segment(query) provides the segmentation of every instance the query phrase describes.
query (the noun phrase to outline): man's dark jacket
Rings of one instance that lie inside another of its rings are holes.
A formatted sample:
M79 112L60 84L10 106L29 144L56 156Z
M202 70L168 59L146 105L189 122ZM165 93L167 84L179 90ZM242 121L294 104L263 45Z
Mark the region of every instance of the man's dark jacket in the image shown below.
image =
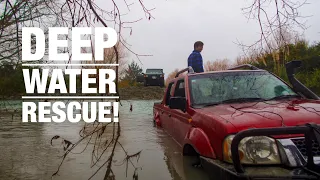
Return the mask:
M194 50L189 56L188 59L188 67L191 66L196 73L204 72L203 65L203 60L201 55L199 51Z

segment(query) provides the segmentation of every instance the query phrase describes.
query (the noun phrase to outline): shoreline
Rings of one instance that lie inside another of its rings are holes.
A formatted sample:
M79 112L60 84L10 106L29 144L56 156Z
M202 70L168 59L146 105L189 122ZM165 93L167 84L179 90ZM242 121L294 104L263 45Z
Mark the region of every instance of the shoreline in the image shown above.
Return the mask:
M136 87L130 86L132 87L120 88L119 87L120 100L162 100L162 99L164 95L165 88L157 87L156 86L142 87L138 86ZM1 96L0 101L20 100L22 100L21 96L27 96L24 94L20 95L6 96ZM77 94L72 94L64 95L63 96L81 96L84 94L75 93ZM51 96L62 96L62 95L58 94L51 94ZM44 96L43 94L35 95L35 94L32 96ZM100 95L101 97L101 94L97 94L95 95ZM92 95L93 97L93 94L88 95Z

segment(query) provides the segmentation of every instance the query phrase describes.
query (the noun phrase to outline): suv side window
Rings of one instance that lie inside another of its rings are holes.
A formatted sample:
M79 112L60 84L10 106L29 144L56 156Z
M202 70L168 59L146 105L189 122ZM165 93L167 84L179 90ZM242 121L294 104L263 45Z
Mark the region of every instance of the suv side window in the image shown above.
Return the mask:
M174 96L177 97L185 97L185 84L183 78L182 80L178 80L175 88Z
M166 94L166 100L165 105L169 106L167 105L169 105L169 101L171 97L172 94L171 93L173 84L175 83L171 82L168 86Z

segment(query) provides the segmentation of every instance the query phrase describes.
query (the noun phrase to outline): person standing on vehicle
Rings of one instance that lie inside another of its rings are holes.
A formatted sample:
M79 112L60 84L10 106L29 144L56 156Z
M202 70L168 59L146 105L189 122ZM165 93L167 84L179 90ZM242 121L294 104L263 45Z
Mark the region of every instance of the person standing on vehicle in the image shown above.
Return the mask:
M188 68L190 65L193 69L195 73L199 73L204 72L203 63L202 55L200 53L203 49L204 43L200 41L198 41L194 43L194 48L193 52L189 55L188 60Z

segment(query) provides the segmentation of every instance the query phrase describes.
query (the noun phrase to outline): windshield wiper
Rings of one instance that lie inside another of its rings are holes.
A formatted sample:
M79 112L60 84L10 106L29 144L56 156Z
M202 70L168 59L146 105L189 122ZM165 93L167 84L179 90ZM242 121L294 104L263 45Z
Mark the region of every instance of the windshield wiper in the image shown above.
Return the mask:
M211 103L209 104L205 104L201 107L206 107L218 105L221 103Z
M230 99L222 101L221 103L227 103L242 102L247 102L261 100L265 100L261 98L237 98L235 99Z
M235 99L230 99L219 102L207 104L204 104L203 107L205 107L217 105L227 103L243 102L257 101L259 100L263 101L265 99L259 98L237 98Z
M277 96L269 99L257 98L242 98L230 99L219 102L212 103L208 104L205 104L199 107L204 107L213 106L226 103L231 103L244 102L261 101L267 101L279 99L292 98L296 98L294 97L298 98L302 96L296 95L280 95L282 96Z
M281 96L278 96L268 99L265 100L267 101L280 99L293 98L301 98L301 96L299 95L279 95Z

